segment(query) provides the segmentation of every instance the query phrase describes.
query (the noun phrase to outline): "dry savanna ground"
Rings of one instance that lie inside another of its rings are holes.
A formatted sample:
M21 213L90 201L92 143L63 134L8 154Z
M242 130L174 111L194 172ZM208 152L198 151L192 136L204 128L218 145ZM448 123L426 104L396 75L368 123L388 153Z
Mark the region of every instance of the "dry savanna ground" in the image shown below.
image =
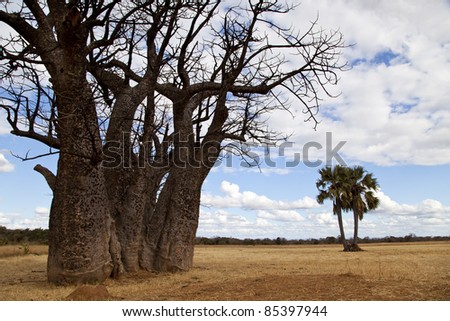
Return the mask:
M305 246L197 246L195 256L195 263L192 271L175 274L155 274L142 272L115 280L107 280L104 284L112 300L324 300L450 300L450 242L437 242L433 243L363 244L364 252L348 253L341 252L340 246L309 245ZM64 300L77 288L73 286L55 286L46 283L46 246L30 246L28 255L24 255L23 247L2 246L0 250L0 300Z

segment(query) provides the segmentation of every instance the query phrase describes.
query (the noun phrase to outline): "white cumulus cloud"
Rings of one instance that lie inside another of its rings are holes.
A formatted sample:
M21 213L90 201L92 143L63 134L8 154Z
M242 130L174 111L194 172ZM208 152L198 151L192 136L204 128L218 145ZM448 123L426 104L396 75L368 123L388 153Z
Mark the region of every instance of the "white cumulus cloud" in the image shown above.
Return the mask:
M360 228L361 232L370 235L383 236L390 235L403 236L409 233L414 233L418 235L450 235L450 206L445 206L439 201L430 199L426 199L416 204L402 204L395 201L381 191L376 193L380 200L380 204L379 208L365 215Z
M8 134L10 131L10 127L6 120L6 112L2 109L0 109L0 135ZM1 99L0 101L0 105L2 103ZM1 86L1 82L0 80L0 84Z
M257 213L257 217L260 218L267 220L283 221L290 222L298 222L306 220L303 216L296 211L292 210L275 210L269 211L259 210Z
M288 133L294 132L291 139L299 149L308 141L316 141L324 145L324 132L332 132L335 141L348 141L340 152L347 162L368 162L383 166L407 164L424 165L437 165L450 164L450 90L450 32L450 7L448 1L350 1L346 0L328 1L303 0L301 6L291 14L292 20L298 21L301 27L319 14L319 24L327 29L340 29L347 43L354 45L343 50L343 58L352 65L351 70L340 73L340 81L337 87L329 89L334 93L342 93L338 98L323 100L318 117L320 122L317 132L313 132L308 124L304 124L301 109L294 101L292 108L298 116L294 119L287 113L275 113L270 120L271 125ZM325 155L317 155L323 160Z
M267 235L268 231L279 230L279 227L275 224L268 221L262 218L250 219L242 215L238 215L222 210L209 211L202 208L200 216L199 225L197 235L202 236L229 236L245 238L248 237L253 238L260 237L264 235Z
M14 166L11 162L8 161L0 149L0 172L9 172L13 171L15 167Z
M34 211L33 216L27 217L22 214L18 213L6 213L0 212L0 225L4 226L11 229L32 229L41 228L48 229L49 213L49 209L45 207L36 207Z
M208 192L204 192L202 195L202 205L218 208L239 208L257 210L286 210L305 209L318 207L317 201L307 196L297 200L289 201L273 200L264 195L258 195L257 193L250 191L240 191L239 185L231 183L227 181L223 181L221 184L221 191L225 194L221 196L212 194Z

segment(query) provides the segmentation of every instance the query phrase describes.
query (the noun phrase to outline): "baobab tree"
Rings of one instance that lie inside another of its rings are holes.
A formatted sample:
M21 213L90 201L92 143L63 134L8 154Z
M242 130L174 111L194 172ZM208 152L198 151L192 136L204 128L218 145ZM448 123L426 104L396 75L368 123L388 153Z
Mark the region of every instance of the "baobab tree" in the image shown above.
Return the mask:
M284 137L264 125L273 110L288 109L292 103L301 104L307 119L315 122L321 95L328 95L328 86L338 83L337 73L346 66L339 61L340 50L345 47L341 33L321 30L315 20L306 31L278 24L279 17L295 8L275 1L248 1L234 5L217 1L54 1L25 0L21 3L1 3L0 27L10 26L0 41L1 107L5 110L12 134L36 140L48 146L50 152L59 156L56 174L39 165L34 168L44 176L53 192L49 226L50 230L48 269L48 281L55 283L99 282L108 277L139 270L173 271L188 270L192 265L194 240L198 224L201 187L224 147L233 142L236 149L245 141L278 141Z

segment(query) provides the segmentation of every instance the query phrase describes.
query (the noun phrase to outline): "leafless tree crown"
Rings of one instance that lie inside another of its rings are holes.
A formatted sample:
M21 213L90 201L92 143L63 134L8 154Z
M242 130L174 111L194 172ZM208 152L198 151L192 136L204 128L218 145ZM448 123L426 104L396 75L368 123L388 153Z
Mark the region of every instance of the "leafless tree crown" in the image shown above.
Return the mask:
M96 106L98 129L103 142L119 140L119 133L130 133L126 137L128 146L137 156L145 151L145 158L161 158L170 151L179 133L188 134L190 143L199 146L217 142L222 146L231 141L275 142L283 137L265 124L273 111L280 109L289 110L293 104L300 104L308 120L317 125L317 114L321 96L330 94L327 87L337 83L339 71L346 67L339 60L340 51L344 46L343 37L338 31L326 32L318 26L317 20L312 22L308 30L299 31L293 26L279 24L280 18L295 7L273 0L231 2L211 1L81 1L27 0L22 3L0 3L0 26L9 25L8 32L2 32L0 42L0 107L5 111L13 134L37 140L49 146L52 152L61 148L59 121L65 116L60 113L56 97L63 94L55 89L53 77L60 68L59 51L72 39L81 40L82 46L74 48L74 54L85 60L86 74Z

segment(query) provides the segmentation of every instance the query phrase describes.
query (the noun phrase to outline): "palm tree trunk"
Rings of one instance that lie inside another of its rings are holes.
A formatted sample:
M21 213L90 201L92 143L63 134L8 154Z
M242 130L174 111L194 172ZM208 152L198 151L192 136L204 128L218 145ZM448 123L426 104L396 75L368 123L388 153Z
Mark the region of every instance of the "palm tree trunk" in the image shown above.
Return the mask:
M358 237L359 221L359 217L360 217L358 209L356 205L355 204L353 209L354 219L354 232L353 241L350 248L351 251L360 251L363 250L359 247L358 242Z
M354 211L354 233L352 247L354 249L358 247L358 236L359 220L359 216L357 211Z
M336 209L336 213L338 217L338 221L340 232L340 240L343 245L344 249L344 251L349 251L349 245L345 237L345 233L343 223L342 214L342 210L340 205L338 204L335 205Z

